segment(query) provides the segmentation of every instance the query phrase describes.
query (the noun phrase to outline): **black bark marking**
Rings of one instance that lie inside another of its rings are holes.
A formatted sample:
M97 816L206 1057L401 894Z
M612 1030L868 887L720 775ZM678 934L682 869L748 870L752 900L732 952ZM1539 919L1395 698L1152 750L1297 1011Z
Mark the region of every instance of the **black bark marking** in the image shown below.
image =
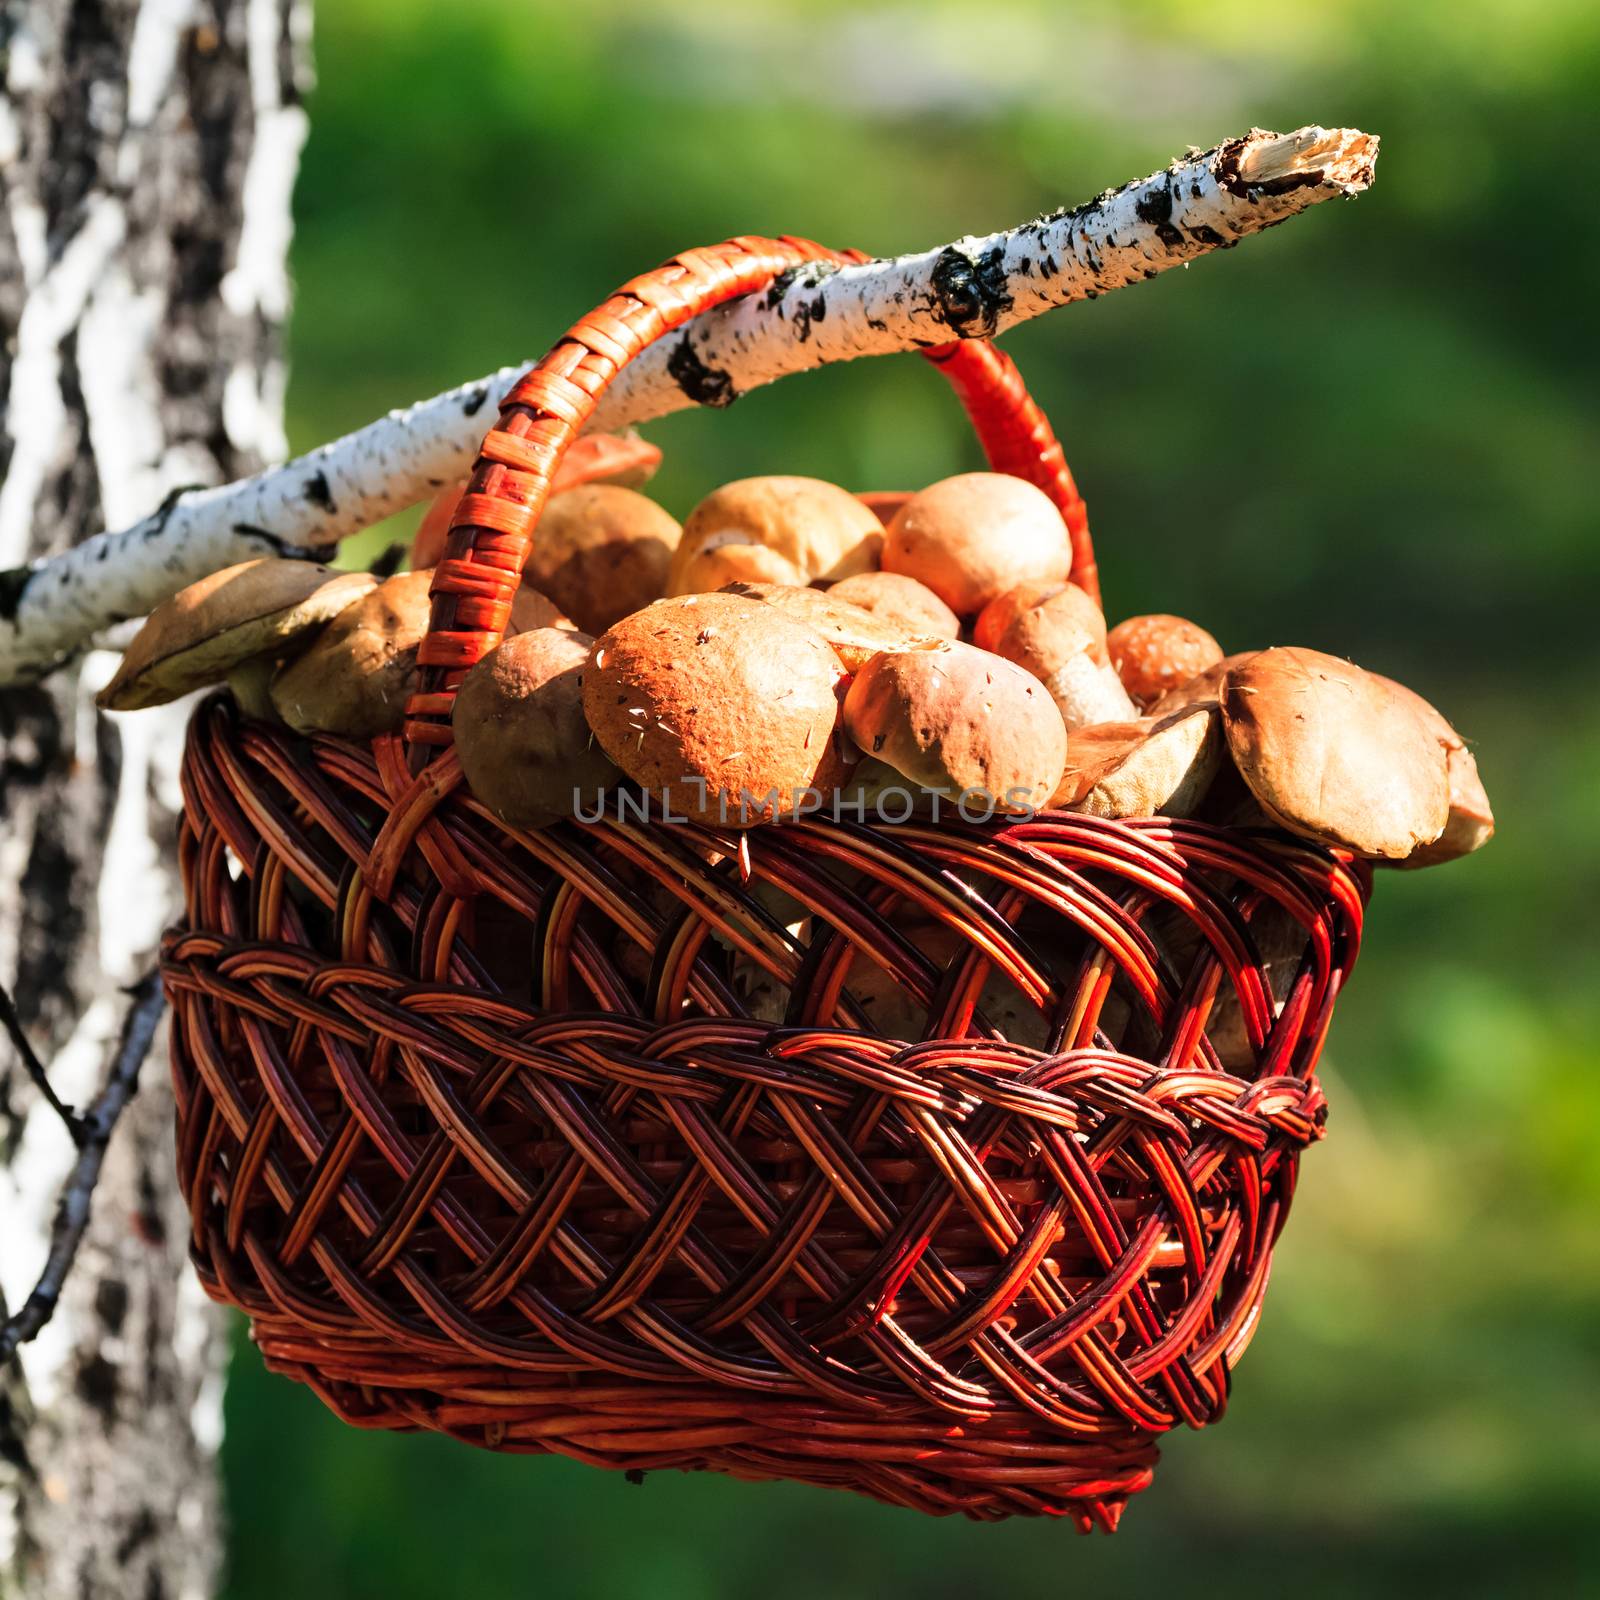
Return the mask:
M15 620L25 591L32 575L31 569L22 567L0 570L0 619L10 623Z
M1153 229L1157 238L1169 252L1181 249L1184 243L1182 231L1173 223L1174 199L1170 178L1156 182L1135 204L1136 215Z
M307 503L322 510L330 515L335 513L337 509L327 476L323 471L317 470L306 482L302 490L302 496Z
M765 295L763 304L766 310L771 311L776 310L790 288L797 279L802 269L797 267L782 271L774 278Z
M131 1520L127 1529L115 1547L116 1560L120 1563L125 1563L143 1546L155 1538L159 1530L154 1514L148 1507L143 1507Z
M120 1387L120 1377L117 1367L97 1351L81 1363L76 1374L74 1386L80 1398L109 1424L115 1419Z
M725 408L739 397L731 376L726 370L711 367L705 363L695 348L692 335L686 331L668 353L667 371L688 399L695 404L712 408Z
M941 317L962 337L991 337L997 329L999 318L1012 304L1004 267L1004 246L996 245L973 258L954 246L946 247L937 258L932 273L932 289Z

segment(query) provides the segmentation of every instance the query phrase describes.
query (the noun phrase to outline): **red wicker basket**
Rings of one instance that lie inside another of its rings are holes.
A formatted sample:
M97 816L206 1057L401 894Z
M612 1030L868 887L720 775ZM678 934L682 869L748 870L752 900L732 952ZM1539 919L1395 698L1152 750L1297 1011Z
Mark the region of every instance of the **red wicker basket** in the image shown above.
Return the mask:
M886 825L812 818L748 831L619 821L516 832L471 799L448 743L453 684L499 637L553 469L620 365L665 331L804 262L852 260L798 240L742 240L680 257L629 285L575 327L505 401L455 516L404 738L301 740L211 699L194 716L183 766L185 922L165 940L181 1180L193 1214L193 1260L210 1295L244 1309L264 1357L357 1426L437 1430L494 1449L563 1453L602 1467L702 1469L844 1487L930 1513L1055 1514L1108 1529L1150 1476L1161 1431L1215 1421L1256 1322L1303 1146L1320 1136L1325 1104L1313 1072L1338 991L1355 958L1369 875L1359 864L1281 835L1159 819L1107 822L1068 814ZM956 383L994 465L1043 485L1072 527L1079 581L1094 584L1085 518L1058 446L1006 361L985 344L961 343L928 353ZM1304 930L1304 952L1277 1006L1257 937L1263 915ZM751 1013L750 972L788 996L780 1025ZM1212 1035L1226 1005L1248 1066L1224 1070ZM897 1038L869 1025L868 993L896 1000ZM809 913L797 934L771 906L779 891Z

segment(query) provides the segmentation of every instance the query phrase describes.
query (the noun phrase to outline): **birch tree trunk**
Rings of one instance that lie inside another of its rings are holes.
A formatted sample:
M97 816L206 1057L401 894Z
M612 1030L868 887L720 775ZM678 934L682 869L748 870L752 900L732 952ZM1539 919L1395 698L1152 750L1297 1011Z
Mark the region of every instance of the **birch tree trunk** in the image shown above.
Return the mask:
M289 199L305 122L299 103L302 17L296 0L0 0L0 569L63 549L97 529L146 514L178 487L231 480L283 454L279 333L286 306ZM224 1329L187 1272L184 1212L173 1182L171 1097L159 1044L112 1142L84 1245L54 1320L0 1374L0 1596L204 1596L218 1576L219 1529L214 1458L219 1439ZM174 902L173 834L181 713L107 722L90 703L111 662L96 654L37 686L0 692L0 974L63 1099L90 1100L128 1003L118 989L146 970ZM73 1156L67 1134L0 1042L0 1291L12 1308L29 1292L43 1258L56 1192Z

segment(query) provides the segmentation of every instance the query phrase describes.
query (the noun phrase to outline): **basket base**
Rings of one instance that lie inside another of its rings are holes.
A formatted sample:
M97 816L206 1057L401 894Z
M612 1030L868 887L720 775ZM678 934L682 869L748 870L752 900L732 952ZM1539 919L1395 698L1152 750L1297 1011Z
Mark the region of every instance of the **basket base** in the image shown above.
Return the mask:
M1021 1406L963 1422L935 1423L921 1407L870 1415L791 1396L735 1395L714 1385L643 1386L589 1372L511 1374L499 1369L398 1360L393 1348L344 1340L310 1350L303 1330L278 1329L262 1319L250 1329L269 1369L308 1386L344 1423L370 1429L441 1432L470 1445L511 1453L564 1455L595 1467L623 1472L713 1471L748 1481L790 1480L849 1491L923 1513L993 1521L1021 1515L1065 1518L1081 1533L1114 1531L1129 1498L1150 1485L1158 1456L1154 1435L1138 1431L1075 1441L1034 1424Z

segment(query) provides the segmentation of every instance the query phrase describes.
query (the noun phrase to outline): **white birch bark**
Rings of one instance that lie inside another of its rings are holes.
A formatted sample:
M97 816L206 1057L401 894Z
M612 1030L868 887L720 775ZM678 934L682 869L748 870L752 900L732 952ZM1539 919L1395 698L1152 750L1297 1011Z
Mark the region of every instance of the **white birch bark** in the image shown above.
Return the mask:
M1286 136L1257 130L1077 207L1004 231L917 254L841 269L812 268L787 275L776 288L701 317L630 364L601 401L591 427L609 432L693 405L721 406L779 377L834 362L997 333L1047 310L1150 278L1288 219L1323 200L1361 193L1371 184L1378 140L1364 132L1307 127ZM527 365L523 362L384 418L281 468L217 489L193 493L30 571L0 572L0 683L38 678L110 626L147 611L186 584L231 563L266 554L326 554L343 538L465 476L498 402ZM3 510L0 506L0 566L5 566Z
M305 125L296 80L302 18L292 0L4 0L0 31L0 566L58 557L104 526L126 524L181 486L230 480L283 456L279 327L285 310L288 197ZM203 1597L216 1582L219 1544L214 1458L219 1438L224 1329L185 1265L187 1224L173 1178L171 1092L158 1048L111 1143L82 1249L53 1320L0 1371L0 1595ZM118 989L147 969L175 898L173 835L182 715L173 710L114 724L94 712L91 698L113 661L94 652L42 685L0 690L0 974L63 1099L83 1106L93 1097L128 1002ZM27 1296L44 1258L56 1196L74 1156L67 1134L0 1040L0 1297L12 1311Z

